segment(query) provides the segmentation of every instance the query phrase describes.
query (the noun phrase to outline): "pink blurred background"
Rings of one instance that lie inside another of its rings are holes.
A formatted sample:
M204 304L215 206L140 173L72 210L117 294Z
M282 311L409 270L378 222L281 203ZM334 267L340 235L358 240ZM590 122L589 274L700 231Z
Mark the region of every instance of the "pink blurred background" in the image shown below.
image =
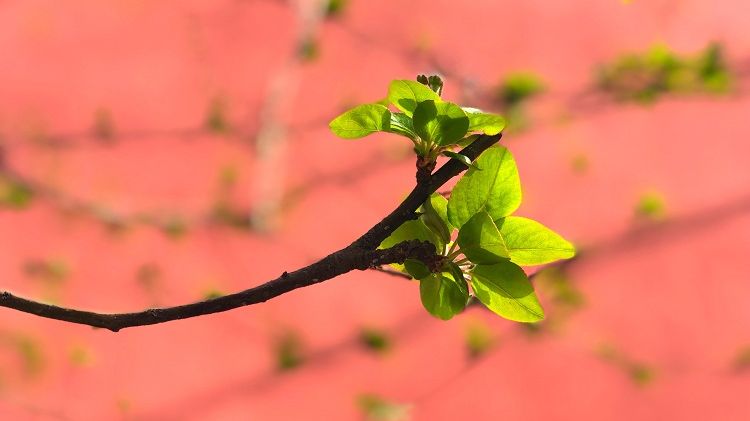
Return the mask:
M347 1L338 13L324 14L325 1L56 1L0 1L0 290L65 306L111 312L179 304L256 285L311 262L349 243L391 210L413 185L414 166L407 141L380 134L357 141L335 139L326 123L351 104L382 99L390 80L439 71L446 77L445 97L522 119L503 139L518 161L525 198L519 213L539 220L577 243L582 253L573 263L537 279L537 290L549 320L533 328L503 320L476 307L446 323L432 318L421 308L417 285L376 272L357 272L253 306L216 315L111 333L0 308L0 420L569 420L750 420L750 259L750 96L750 3L743 1L656 0L648 1ZM596 68L662 43L680 56L693 57L713 41L721 45L732 81L727 92L667 93L650 102L618 101L596 86ZM497 86L517 71L535 75L545 88L512 111L496 100Z

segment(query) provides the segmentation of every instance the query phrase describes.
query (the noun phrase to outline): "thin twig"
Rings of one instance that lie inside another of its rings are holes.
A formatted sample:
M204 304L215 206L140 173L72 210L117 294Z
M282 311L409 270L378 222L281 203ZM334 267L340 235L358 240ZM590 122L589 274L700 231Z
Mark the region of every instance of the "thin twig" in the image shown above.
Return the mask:
M47 318L108 329L115 332L124 328L156 324L231 310L240 307L261 303L296 289L316 284L354 270L364 270L389 263L401 263L408 258L414 258L428 262L432 259L438 258L432 245L426 242L412 241L402 242L391 248L383 250L375 250L393 231L406 221L416 218L416 210L443 184L467 168L456 160L450 160L431 176L421 179L403 202L392 212L351 244L306 267L290 273L285 272L278 278L247 290L213 299L178 306L146 310L140 312L105 314L50 305L16 296L7 291L0 293L0 306L9 308ZM460 152L472 159L500 140L501 134L493 136L482 136Z

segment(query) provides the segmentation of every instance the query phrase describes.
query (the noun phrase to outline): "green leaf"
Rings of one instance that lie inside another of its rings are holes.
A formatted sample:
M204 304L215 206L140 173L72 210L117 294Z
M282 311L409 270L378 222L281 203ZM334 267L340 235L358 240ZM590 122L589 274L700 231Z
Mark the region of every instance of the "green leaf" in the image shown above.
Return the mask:
M304 351L304 345L299 335L293 331L286 331L283 335L276 339L276 343L274 345L276 356L276 363L278 371L287 371L296 368L305 362Z
M465 309L469 296L467 286L463 276L458 280L453 273L447 272L435 274L420 280L420 295L422 303L425 309L432 315L443 320L448 320Z
M481 132L487 135L495 135L501 132L505 128L506 124L505 119L501 116L493 114L478 112L469 112L464 108L469 119L469 125L468 132Z
M357 397L357 404L362 414L360 418L371 421L402 421L410 419L411 405L394 402L373 394L366 394Z
M458 147L464 148L472 143L477 139L478 139L480 135L476 134L472 134L472 135L467 136L463 139L460 140L457 144Z
M466 280L463 272L461 268L456 264L452 262L450 262L446 265L448 270L447 271L452 275L453 279L459 283L459 288L463 288L465 287L468 291L468 287L466 287Z
M497 314L507 319L520 322L536 322L544 319L544 312L537 298L532 285L523 270L518 266L510 262L506 261L491 265L477 265L472 272L472 287L476 296L484 305Z
M540 77L535 74L528 72L517 72L507 75L498 89L498 97L502 103L507 107L513 107L518 105L527 99L532 97L540 93L545 89L544 84Z
M409 80L395 80L390 83L389 89L388 98L395 107L404 112L407 116L411 117L418 103L427 100L440 101L439 95L426 86L418 82Z
M455 159L467 166L467 167L472 168L479 170L479 168L474 165L470 159L466 156L456 152L450 151L443 151L442 154L453 159Z
M480 211L485 210L495 220L509 215L517 209L521 202L522 193L517 169L514 159L508 150L501 146L495 146L488 149L477 158L474 163L481 171L473 168L469 169L458 182L452 191L448 206L448 217L453 226L460 228L463 224Z
M392 342L388 333L382 330L371 327L364 327L360 330L358 339L360 344L369 351L377 353L385 353L391 348Z
M329 126L333 133L342 138L347 139L353 139L360 138L379 131L388 131L390 127L391 113L385 106L378 104L365 104L356 107L340 115L330 122Z
M439 238L420 220L410 220L405 222L383 241L379 247L381 249L390 248L403 241L414 240L428 241L438 246L443 246L443 245Z
M462 226L457 237L457 242L462 253L472 262L476 264L493 264L509 259L509 254L505 242L499 230L488 213L484 211L480 211Z
M340 16L345 10L349 5L349 0L327 0L324 4L323 8L324 14L327 18L334 18Z
M14 209L22 209L28 206L33 198L35 193L29 186L14 180L4 177L0 174L0 206L8 207Z
M464 111L458 106L452 103L446 102L439 102L427 100L419 103L414 111L413 120L415 130L422 139L431 141L440 146L445 146L454 144L464 137L467 132L469 125L469 120Z
M392 247L401 242L411 240L415 240L428 241L435 244L437 252L443 250L444 245L439 237L434 233L420 220L410 220L405 222L380 244L379 249L384 249ZM391 266L400 271L405 272L404 265L398 264L392 264Z
M404 113L394 113L396 112L390 114L390 126L387 130L389 132L405 136L415 141L417 137L418 137L414 129L412 119Z
M420 217L425 224L429 228L442 240L443 244L449 243L451 239L451 235L453 228L447 217L447 200L441 195L437 193L433 193L427 201L422 206L423 213ZM440 253L442 250L438 250Z
M575 247L559 235L545 226L533 220L521 217L510 216L495 221L506 243L511 261L519 265L538 265L552 262L561 259L567 259L575 256Z
M404 263L404 267L407 273L412 277L416 279L420 280L432 275L432 273L426 265L422 262L418 260L414 259L407 259Z

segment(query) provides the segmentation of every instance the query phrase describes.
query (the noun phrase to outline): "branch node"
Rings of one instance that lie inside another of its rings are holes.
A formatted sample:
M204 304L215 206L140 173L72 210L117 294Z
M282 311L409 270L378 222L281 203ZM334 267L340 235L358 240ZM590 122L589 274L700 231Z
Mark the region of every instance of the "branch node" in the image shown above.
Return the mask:
M418 185L424 184L430 181L431 176L434 169L436 165L436 161L431 161L422 156L418 156L416 163L417 170L416 175L416 180Z

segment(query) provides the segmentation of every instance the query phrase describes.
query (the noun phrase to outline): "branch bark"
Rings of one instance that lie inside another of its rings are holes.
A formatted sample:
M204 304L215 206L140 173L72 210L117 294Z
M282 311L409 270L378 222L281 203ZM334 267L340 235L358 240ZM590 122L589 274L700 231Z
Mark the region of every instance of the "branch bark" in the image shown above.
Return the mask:
M455 160L450 160L429 177L420 177L415 187L403 202L385 218L348 246L329 255L310 265L290 273L285 272L279 277L263 284L240 292L208 300L178 306L145 310L140 312L107 314L73 309L43 303L16 296L6 291L0 293L0 306L52 319L107 329L114 332L130 327L150 325L226 311L240 307L261 303L296 289L316 284L354 270L364 270L391 263L401 263L408 258L419 259L428 264L439 257L430 243L417 241L405 241L389 249L377 250L378 245L404 222L417 217L416 211L439 187L466 169L465 165ZM500 140L501 134L493 136L481 136L460 152L473 160L485 150Z

